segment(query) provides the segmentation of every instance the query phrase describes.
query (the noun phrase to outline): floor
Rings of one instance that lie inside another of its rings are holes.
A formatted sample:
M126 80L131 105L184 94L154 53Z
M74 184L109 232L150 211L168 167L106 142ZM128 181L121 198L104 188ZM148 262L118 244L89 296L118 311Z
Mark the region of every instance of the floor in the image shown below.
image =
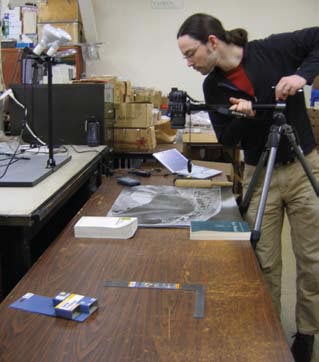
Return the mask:
M292 337L296 330L295 319L295 306L296 298L295 294L296 292L295 281L296 271L294 254L293 254L291 246L291 242L289 232L289 224L287 220L285 220L283 232L282 236L283 244L283 269L282 292L282 313L281 318L282 324L290 346L293 340ZM315 339L314 352L312 362L319 362L319 335L316 335Z

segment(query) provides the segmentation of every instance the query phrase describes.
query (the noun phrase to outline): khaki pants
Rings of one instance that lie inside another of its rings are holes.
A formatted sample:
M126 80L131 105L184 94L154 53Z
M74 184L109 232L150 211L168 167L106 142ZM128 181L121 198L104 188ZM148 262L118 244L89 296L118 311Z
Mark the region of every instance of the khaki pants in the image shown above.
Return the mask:
M308 179L301 164L298 160L290 164L274 168L262 222L261 235L256 248L256 254L267 284L268 284L270 291L275 306L280 316L281 279L282 271L281 239L281 233L283 224L284 212L285 210L289 220L293 250L296 258L297 279L296 283L297 291L296 322L298 331L307 334L319 334L319 200ZM266 170L264 167L260 176L255 189L245 218L253 229ZM319 159L316 149L305 157L318 181L319 179ZM245 193L255 169L255 166L245 165L244 186Z

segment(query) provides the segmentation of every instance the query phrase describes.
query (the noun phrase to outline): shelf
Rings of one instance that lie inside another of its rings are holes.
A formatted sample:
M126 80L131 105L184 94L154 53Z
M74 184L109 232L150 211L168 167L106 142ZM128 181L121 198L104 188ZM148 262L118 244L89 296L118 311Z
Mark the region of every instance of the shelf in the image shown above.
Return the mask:
M2 62L2 68L4 83L6 88L8 88L10 84L20 84L22 81L22 64L21 59L23 50L18 48L1 48ZM62 51L69 49L75 49L77 53L67 58L68 63L75 64L76 68L76 80L79 80L85 69L82 55L82 51L81 46L65 46L58 49Z

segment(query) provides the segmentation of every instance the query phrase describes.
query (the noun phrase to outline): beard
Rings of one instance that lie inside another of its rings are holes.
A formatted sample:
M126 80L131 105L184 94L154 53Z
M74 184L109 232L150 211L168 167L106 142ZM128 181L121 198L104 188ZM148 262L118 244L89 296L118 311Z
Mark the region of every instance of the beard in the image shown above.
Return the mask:
M217 60L217 56L216 52L211 49L207 48L206 47L207 52L206 53L206 64L202 66L194 67L193 68L197 71L201 73L202 75L206 75L210 73L215 69Z

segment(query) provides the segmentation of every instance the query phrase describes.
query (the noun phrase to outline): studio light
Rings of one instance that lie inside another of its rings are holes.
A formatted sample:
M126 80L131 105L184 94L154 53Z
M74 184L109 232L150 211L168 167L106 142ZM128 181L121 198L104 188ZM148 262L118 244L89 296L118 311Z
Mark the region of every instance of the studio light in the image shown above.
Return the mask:
M45 24L43 28L42 36L40 41L34 49L33 52L34 54L39 55L46 49L49 48L46 54L50 57L54 55L61 46L71 41L71 36L67 32L60 28L56 28L49 24Z

